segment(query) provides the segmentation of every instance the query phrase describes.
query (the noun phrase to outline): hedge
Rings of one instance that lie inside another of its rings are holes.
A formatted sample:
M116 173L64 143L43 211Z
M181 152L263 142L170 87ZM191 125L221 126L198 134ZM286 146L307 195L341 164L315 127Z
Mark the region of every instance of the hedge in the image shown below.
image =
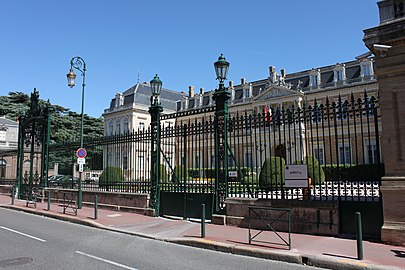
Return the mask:
M380 181L383 176L384 176L385 172L384 168L384 164L367 164L351 165L347 164L343 165L339 165L334 164L330 165L323 165L323 169L325 172L326 180L329 181L337 181L337 180L354 182L361 181Z
M99 183L100 185L107 184L107 183L110 184L124 181L124 176L123 171L121 168L117 167L108 167L104 169L99 178Z

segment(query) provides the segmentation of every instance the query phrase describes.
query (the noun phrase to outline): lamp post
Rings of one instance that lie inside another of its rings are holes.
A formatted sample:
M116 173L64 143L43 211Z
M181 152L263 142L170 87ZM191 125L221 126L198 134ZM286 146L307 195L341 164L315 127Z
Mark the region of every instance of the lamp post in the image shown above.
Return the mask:
M154 78L150 81L150 85L152 93L152 95L150 99L151 105L149 108L149 112L151 117L151 168L150 175L151 187L151 191L149 203L149 207L155 210L155 216L159 216L159 201L160 189L159 185L160 173L160 115L163 110L160 101L160 94L162 86L162 82L156 73Z
M214 64L216 75L216 79L219 80L219 85L218 89L215 89L213 96L216 106L215 115L215 172L216 176L215 181L216 194L215 195L215 211L219 212L225 208L225 198L227 197L228 157L227 132L227 124L229 112L228 109L228 101L232 95L224 85L229 67L229 65L222 53Z
M74 69L75 69L81 72L83 80L82 83L82 89L81 114L80 137L80 148L83 148L83 123L84 101L84 93L85 87L86 63L81 57L77 56L71 59L70 64L71 65L70 72L67 74L68 86L72 88L74 85L75 87L75 81L76 75L73 70ZM79 173L78 194L78 209L82 209L82 170L79 169ZM74 176L72 174L72 180Z

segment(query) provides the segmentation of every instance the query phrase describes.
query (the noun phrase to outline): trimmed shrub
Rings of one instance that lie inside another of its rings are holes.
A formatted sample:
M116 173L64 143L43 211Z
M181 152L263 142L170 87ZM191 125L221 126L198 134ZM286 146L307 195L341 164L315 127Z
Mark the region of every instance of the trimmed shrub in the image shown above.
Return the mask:
M284 173L285 161L283 158L279 157L269 157L271 158L266 158L266 159L261 169L261 171L259 175L259 186L260 188L269 189L272 187L281 186L281 184L284 184Z
M185 177L184 172L184 166L182 165L177 165L176 167L175 165L174 172L172 178L172 182L175 183L180 183L182 182L184 177ZM187 178L189 177L188 175L189 173L187 168L186 170L186 174Z
M319 162L315 157L311 156L307 156L306 155L304 164L307 164L307 168L308 176L312 181L312 185L317 185L326 183L325 182L325 174L323 169ZM295 164L303 164L303 162L301 161L296 161Z
M251 174L247 176L246 176L241 179L241 182L244 184L257 184L258 180L257 176L255 174Z
M160 176L160 182L163 183L167 183L169 179L168 173L165 165L164 164L160 164L160 172L159 170Z
M117 167L108 167L104 169L99 178L99 184L102 185L110 184L124 181L124 176L123 171L121 168Z

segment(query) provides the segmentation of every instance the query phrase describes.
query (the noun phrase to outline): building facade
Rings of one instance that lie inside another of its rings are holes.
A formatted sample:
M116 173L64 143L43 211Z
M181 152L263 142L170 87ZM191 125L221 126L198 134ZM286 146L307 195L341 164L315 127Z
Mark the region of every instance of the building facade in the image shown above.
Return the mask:
M269 76L261 80L249 82L243 77L237 86L231 80L228 87L230 92L229 107L231 118L237 122L242 120L248 125L257 127L258 121L270 122L276 118L308 111L300 120L290 125L271 126L279 130L251 129L250 137L262 137L258 139L241 141L239 137L247 135L241 133L234 138L235 143L230 150L232 157L228 159L230 166L241 165L252 168L260 173L260 168L264 161L266 151L271 151L285 159L288 165L301 160L308 156L313 156L322 164L375 164L380 156L378 146L380 138L376 131L381 130L380 121L376 123L372 118L374 111L374 103L378 96L378 85L374 72L374 60L369 52L356 60L289 74L282 68L279 75L274 66L269 67ZM180 116L176 120L178 124L205 121L213 116L213 110L206 109L215 106L213 98L214 91L205 92L202 88L199 94L195 94L193 87L189 87L189 94L177 102L177 110ZM196 168L201 167L213 167L214 151L213 146L205 155L203 160L199 149L195 149L187 154L190 158L189 166ZM367 132L361 129L367 127ZM262 141L267 137L267 143ZM332 127L328 129L325 124Z
M109 108L105 110L103 115L105 120L105 136L110 137L111 141L102 149L103 153L103 168L112 167L118 167L123 170L126 181L142 181L149 178L150 166L149 162L150 140L148 133L150 126L151 118L148 110L151 104L151 86L147 83L139 83L122 93L117 93L111 101ZM167 89L161 88L160 100L163 108L163 114L176 113L176 103L183 95L182 93ZM172 156L174 152L174 145L165 145L164 149L167 156ZM161 122L162 126L171 126L175 125L175 119L169 119ZM127 137L127 143L121 143L121 139ZM120 139L113 141L119 137Z
M17 155L9 155L8 153L12 152L17 150L18 146L18 122L13 121L9 119L5 118L5 116L0 116L0 179L15 179L17 163Z

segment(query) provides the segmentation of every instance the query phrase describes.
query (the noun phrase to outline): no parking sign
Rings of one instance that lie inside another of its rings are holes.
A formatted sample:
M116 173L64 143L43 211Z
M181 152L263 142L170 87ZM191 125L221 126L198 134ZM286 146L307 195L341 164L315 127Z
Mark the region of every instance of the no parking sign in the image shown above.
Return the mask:
M77 148L76 155L78 158L85 158L87 154L87 151L83 148L79 148L78 150Z
M85 158L87 154L87 152L84 148L80 148L76 150L76 155L78 158L77 162L79 165L79 172L83 172L83 166L85 163Z

